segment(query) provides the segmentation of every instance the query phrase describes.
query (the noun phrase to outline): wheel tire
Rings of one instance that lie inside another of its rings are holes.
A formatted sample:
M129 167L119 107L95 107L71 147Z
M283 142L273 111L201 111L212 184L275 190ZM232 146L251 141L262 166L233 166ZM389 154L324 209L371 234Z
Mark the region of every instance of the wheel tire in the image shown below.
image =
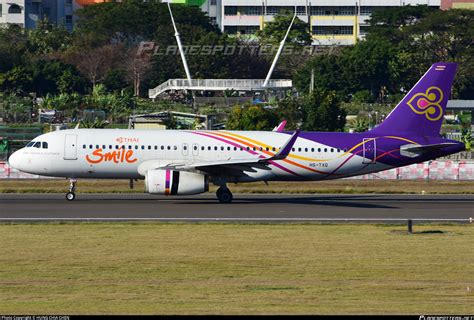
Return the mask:
M216 194L217 198L219 199L221 196L223 188L221 187L217 189Z
M228 204L232 202L233 198L233 196L229 189L224 189L219 192L218 199L220 203L223 203Z
M71 201L75 200L75 193L72 192L68 192L66 195L66 200Z

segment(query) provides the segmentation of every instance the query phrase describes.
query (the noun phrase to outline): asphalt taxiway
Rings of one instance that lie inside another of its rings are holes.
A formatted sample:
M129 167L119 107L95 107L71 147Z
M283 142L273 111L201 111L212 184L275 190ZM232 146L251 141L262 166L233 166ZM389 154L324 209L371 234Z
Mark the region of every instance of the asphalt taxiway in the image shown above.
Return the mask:
M134 220L181 220L199 221L203 220L238 221L338 221L350 219L359 220L383 220L387 221L401 219L428 220L451 220L468 221L474 217L474 195L339 195L320 194L314 195L254 194L235 194L233 204L220 204L212 193L188 197L165 197L142 194L78 194L76 200L72 202L65 201L63 194L0 194L0 220Z

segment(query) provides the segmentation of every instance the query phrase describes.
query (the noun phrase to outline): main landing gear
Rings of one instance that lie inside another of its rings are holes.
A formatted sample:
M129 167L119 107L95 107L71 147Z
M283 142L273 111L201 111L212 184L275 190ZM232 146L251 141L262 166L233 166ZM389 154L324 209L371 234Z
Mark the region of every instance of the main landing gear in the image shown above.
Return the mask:
M220 203L225 203L227 204L232 202L233 198L233 196L230 190L226 187L219 187L216 193L216 195Z
M71 201L75 200L75 192L77 180L75 179L70 179L70 184L69 191L70 192L66 193L66 200Z

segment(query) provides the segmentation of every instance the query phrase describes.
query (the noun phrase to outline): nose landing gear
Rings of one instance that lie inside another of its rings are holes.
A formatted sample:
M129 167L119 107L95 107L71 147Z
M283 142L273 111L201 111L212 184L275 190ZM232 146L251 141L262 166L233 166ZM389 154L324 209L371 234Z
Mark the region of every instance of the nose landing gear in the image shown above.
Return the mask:
M66 200L71 201L75 200L75 192L77 180L75 179L70 179L70 184L69 191L70 192L66 193Z
M220 203L225 203L227 204L232 202L233 198L233 196L230 190L226 187L219 187L216 193L216 195Z

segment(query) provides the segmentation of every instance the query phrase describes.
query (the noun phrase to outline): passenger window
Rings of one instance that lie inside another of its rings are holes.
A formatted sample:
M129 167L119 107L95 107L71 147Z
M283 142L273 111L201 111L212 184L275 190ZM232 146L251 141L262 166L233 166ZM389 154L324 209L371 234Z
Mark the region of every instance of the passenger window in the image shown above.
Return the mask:
M33 147L38 148L42 147L41 146L41 142L35 142L33 146Z
M164 150L164 146L161 146L161 150Z
M218 149L217 145L216 147L215 145L214 150L217 151Z
M303 149L306 151L304 152L308 152L308 148Z
M129 150L133 148L132 147L130 144L128 147Z
M275 147L272 147L272 150L273 152L277 150L276 149Z
M318 152L321 152L321 148L318 148Z
M208 150L210 151L211 150L211 146L208 146Z
M205 147L203 146L201 146L201 150L204 151L205 149Z
M302 149L300 148L298 148L298 152L301 152Z
M292 148L293 153L295 150L295 148Z
M324 152L327 152L328 151L327 148L324 148Z
M154 150L158 150L158 146L155 145L154 148Z
M109 149L112 149L112 145L109 145Z
M231 149L231 147L227 147L227 150L230 151Z
M145 148L145 146L142 145L141 148L143 151Z
M48 143L46 142L42 142L42 148L44 149L48 149Z
M330 152L333 153L334 151L333 147L332 149L331 147Z
M316 150L313 148L311 148L311 152L314 152Z
M106 148L106 146L104 145L102 145L102 149L105 150Z
M152 148L149 144L148 149L149 150L153 149Z
M138 148L138 145L135 145L135 150L139 149Z
M198 150L198 147L196 146L194 146L194 150Z
M87 146L85 145L83 145L83 149L86 149Z
M174 146L174 150L177 150L178 149L177 146Z
M221 151L224 151L224 147L222 145L221 147Z

